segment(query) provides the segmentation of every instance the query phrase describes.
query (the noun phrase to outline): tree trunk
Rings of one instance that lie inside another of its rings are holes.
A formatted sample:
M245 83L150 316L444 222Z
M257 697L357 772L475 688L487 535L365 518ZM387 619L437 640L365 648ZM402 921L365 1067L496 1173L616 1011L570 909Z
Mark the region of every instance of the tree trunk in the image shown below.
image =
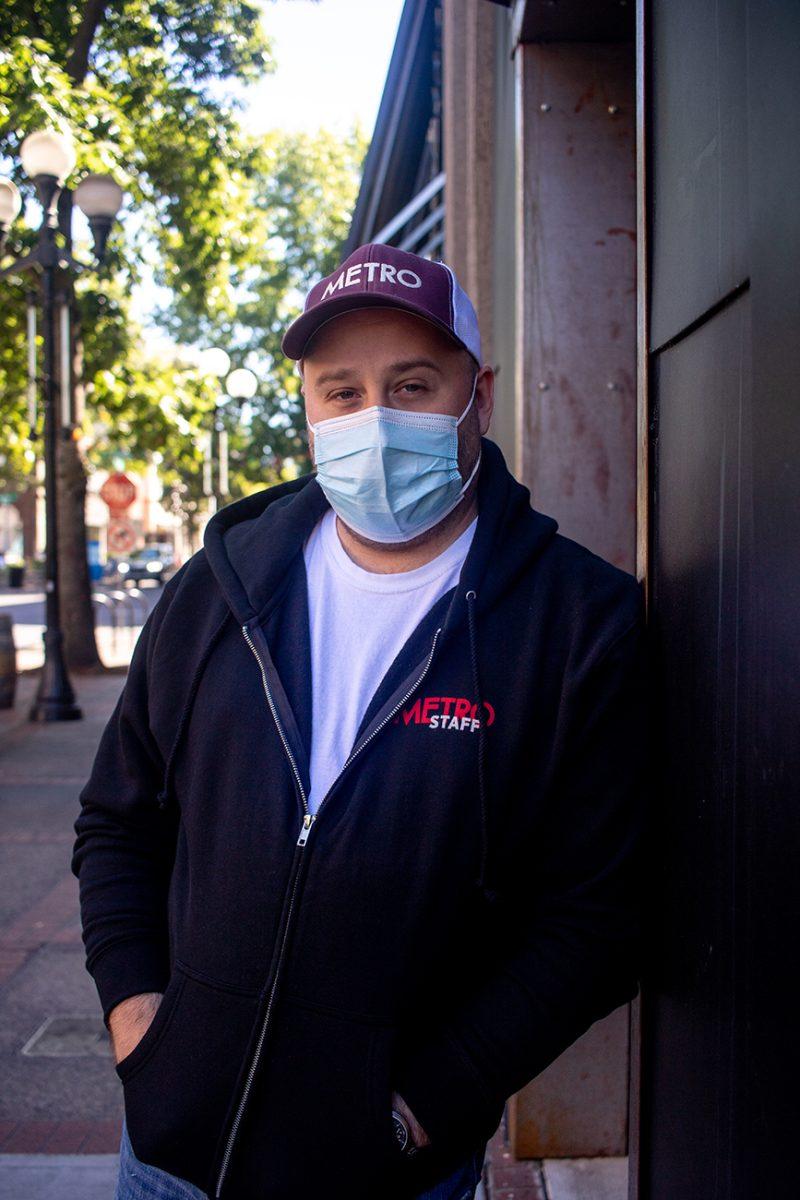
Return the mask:
M68 669L81 671L102 670L103 666L97 650L87 553L85 518L86 472L77 443L70 437L59 438L58 461L60 604L65 656Z
M59 510L58 544L62 625L65 657L68 669L80 671L98 671L104 669L96 645L91 583L88 566L85 512L87 472L81 452L70 430L59 436L57 452L57 491ZM76 86L81 85L86 77L91 47L108 5L108 0L87 0L64 68ZM82 341L71 281L64 280L65 291L70 310L70 346L59 346L59 353L69 353L72 418L76 427L82 421L84 412L83 363Z
M96 32L103 19L109 0L89 0L86 4L70 50L66 65L66 71L76 85L83 83L87 72L89 55Z
M69 430L59 433L57 449L58 543L61 622L63 631L65 657L68 669L82 671L98 671L104 669L96 645L91 585L88 568L85 511L87 473L79 447ZM73 419L77 425L83 416L82 347L79 328L71 305L73 316L71 327L71 366ZM64 348L59 345L59 360Z

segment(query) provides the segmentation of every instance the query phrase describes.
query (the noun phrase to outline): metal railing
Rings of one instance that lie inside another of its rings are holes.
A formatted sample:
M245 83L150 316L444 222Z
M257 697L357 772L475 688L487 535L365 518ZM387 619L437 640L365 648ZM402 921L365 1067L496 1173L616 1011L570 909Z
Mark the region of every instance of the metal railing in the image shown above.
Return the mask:
M119 650L121 631L131 645L148 616L149 606L144 594L139 588L134 587L123 590L117 589L108 591L92 590L92 601L100 610L108 613L112 647L115 653Z
M372 238L373 242L395 245L401 250L414 252L423 257L432 257L434 253L443 249L445 211L444 192L446 176L441 171Z

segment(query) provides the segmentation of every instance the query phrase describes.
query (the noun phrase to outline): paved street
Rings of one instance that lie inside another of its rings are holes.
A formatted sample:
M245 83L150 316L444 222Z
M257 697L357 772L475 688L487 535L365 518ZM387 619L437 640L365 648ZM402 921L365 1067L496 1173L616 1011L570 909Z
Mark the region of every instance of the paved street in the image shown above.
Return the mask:
M98 649L105 666L119 666L127 663L139 629L161 594L161 587L149 585L135 590L121 589L117 586L102 584L94 588ZM13 622L18 671L38 669L42 660L42 637L44 617L44 593L40 590L23 590L4 587L0 589L0 613L10 615Z

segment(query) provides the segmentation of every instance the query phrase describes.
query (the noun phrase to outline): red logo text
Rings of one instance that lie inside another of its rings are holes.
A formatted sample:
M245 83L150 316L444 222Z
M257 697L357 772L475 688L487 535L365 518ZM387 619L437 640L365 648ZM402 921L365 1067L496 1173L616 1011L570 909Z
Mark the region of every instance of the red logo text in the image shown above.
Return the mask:
M434 730L450 730L474 732L480 728L481 723L476 704L467 698L441 696L419 697L411 707L404 709L396 723L422 725ZM495 722L495 709L488 701L482 701L487 728Z

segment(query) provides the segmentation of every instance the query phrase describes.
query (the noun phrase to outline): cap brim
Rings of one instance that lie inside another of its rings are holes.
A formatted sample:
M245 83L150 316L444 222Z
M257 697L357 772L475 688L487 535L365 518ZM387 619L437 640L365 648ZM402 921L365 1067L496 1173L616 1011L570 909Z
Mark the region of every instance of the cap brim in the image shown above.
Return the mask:
M376 307L393 308L408 312L423 319L437 328L453 342L475 357L466 345L457 338L450 327L430 314L428 310L407 300L393 299L371 293L359 293L335 298L300 316L287 328L281 343L282 352L291 359L298 360L303 357L307 345L311 338L323 325L345 313L359 309Z

